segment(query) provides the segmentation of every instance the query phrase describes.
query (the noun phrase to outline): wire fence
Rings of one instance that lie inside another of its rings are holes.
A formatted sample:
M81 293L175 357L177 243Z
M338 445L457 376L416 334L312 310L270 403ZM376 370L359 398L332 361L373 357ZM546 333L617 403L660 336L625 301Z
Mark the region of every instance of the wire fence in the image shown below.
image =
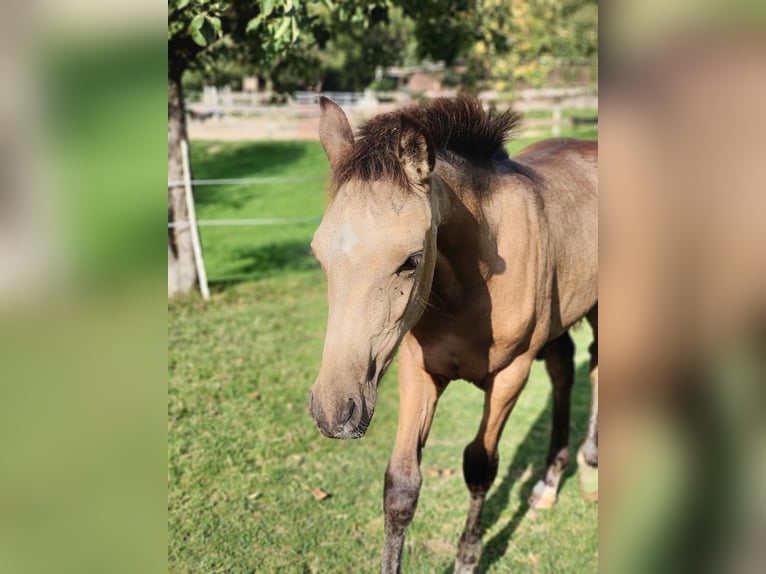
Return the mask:
M171 234L183 231L191 234L193 256L199 286L203 299L209 299L210 293L201 242L199 227L255 226L278 225L296 225L317 224L321 221L321 217L290 217L219 219L197 219L193 191L193 187L239 185L258 185L278 183L289 183L327 180L326 176L268 177L226 178L193 180L191 176L188 140L181 140L181 147L183 180L168 180L168 188L183 187L188 219L168 222L168 230L174 230ZM174 288L170 286L176 279L169 274L169 294Z
M294 225L317 224L321 221L321 217L312 217L306 216L289 218L280 217L264 218L214 219L198 219L194 222L197 226L206 227L251 226L284 225ZM208 179L190 180L191 187L207 186L254 185L280 183L297 183L311 181L325 181L327 177L319 176L300 176L296 177L259 177ZM183 229L193 224L189 221L168 222L168 229ZM184 186L186 182L182 180L169 180L168 187Z
M321 217L300 217L296 218L263 218L241 219L226 219L204 220L196 220L197 226L214 227L219 226L223 227L230 226L248 226L271 225L305 224L318 223L321 221ZM178 221L168 223L168 228L177 228L181 229L190 225L190 221Z
M327 178L320 176L300 176L298 177L262 177L240 178L209 179L191 180L193 186L234 185L242 184L249 185L254 185L274 183L296 183L310 181L321 181ZM184 186L183 180L172 180L168 182L168 187Z
M514 107L526 111L542 110L551 112L552 120L531 119L526 128L534 130L536 123L543 122L553 136L558 136L563 121L562 109L590 109L597 108L597 94L582 88L565 90L533 90L528 93L520 93ZM274 177L254 177L234 178L171 180L167 182L169 187L187 186L187 200L193 205L193 188L213 186L238 186L301 183L315 181L327 181L327 176L278 176ZM168 228L180 230L191 227L273 226L318 224L322 217L310 216L274 217L225 219L192 219L187 221L168 221ZM315 103L317 94L311 93L311 103ZM576 123L570 118L565 121ZM317 112L315 104L311 109ZM345 102L349 105L355 102ZM185 173L186 178L191 174ZM338 99L339 95L333 94Z

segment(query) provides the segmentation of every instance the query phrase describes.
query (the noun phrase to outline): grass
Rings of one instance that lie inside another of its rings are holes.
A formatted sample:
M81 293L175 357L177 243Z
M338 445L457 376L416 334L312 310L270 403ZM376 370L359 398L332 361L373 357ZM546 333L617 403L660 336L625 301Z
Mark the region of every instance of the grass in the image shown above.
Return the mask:
M359 441L335 441L321 437L307 414L307 394L319 367L324 332L326 305L322 272L312 270L233 285L204 302L194 295L171 303L169 311L168 469L169 493L169 572L371 572L377 570L383 533L382 478L396 432L398 401L395 366L381 383L378 407L367 436ZM564 482L556 509L527 519L525 502L543 466L550 423L549 383L540 363L535 365L530 381L511 418L502 440L500 470L483 518L486 544L482 572L593 572L597 564L597 506L587 505L579 494L573 464ZM439 406L423 460L424 480L418 511L408 533L403 568L407 572L448 572L467 509L467 494L460 471L463 447L475 434L481 414L482 393L465 382L452 382ZM586 370L589 330L576 331L578 375L573 402L573 446L582 442L589 406L590 387ZM319 502L311 493L317 487L331 496Z
M324 211L327 162L319 142L243 142L231 143L191 142L191 161L195 179L208 179L262 177L289 177L306 179L302 181L196 187L195 192L197 214L200 219L280 218L310 217L319 219ZM304 270L313 266L308 256L308 245L316 224L293 224L273 226L200 227L207 270L211 283L225 284L267 276L275 272Z
M359 441L335 441L321 437L307 414L308 392L319 368L326 316L325 280L307 250L315 225L201 228L213 296L208 302L193 294L170 302L168 309L168 569L170 573L226 572L349 573L378 571L383 534L382 480L399 419L395 365L381 383L377 411L366 437ZM550 386L541 364L535 365L529 382L507 426L500 448L500 469L483 517L485 547L481 572L591 572L597 570L597 506L585 504L577 488L574 463L565 477L556 509L529 517L525 501L543 468L551 417ZM327 165L319 142L192 143L192 162L195 178L287 176L316 177L300 183L196 188L197 211L200 219L322 216ZM439 406L423 461L424 480L418 511L408 531L402 570L409 573L450 573L467 506L467 494L460 471L463 448L476 432L482 410L482 393L465 382L452 382ZM590 397L587 364L588 329L575 330L578 370L573 399L572 447L583 441ZM518 139L509 145L512 152L532 142ZM330 493L323 501L315 499L313 488ZM580 137L595 137L595 128L578 131Z

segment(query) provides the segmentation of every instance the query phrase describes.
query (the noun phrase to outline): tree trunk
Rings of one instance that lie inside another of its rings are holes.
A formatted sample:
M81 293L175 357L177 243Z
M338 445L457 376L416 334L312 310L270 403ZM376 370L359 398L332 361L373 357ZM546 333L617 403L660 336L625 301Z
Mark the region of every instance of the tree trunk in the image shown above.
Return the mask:
M193 251L191 227L188 223L188 215L183 184L168 186L168 222L177 226L168 228L168 296L192 291L197 281L197 276ZM182 140L187 140L186 121L181 82L182 70L170 68L168 78L168 182L183 182L182 150L181 145Z

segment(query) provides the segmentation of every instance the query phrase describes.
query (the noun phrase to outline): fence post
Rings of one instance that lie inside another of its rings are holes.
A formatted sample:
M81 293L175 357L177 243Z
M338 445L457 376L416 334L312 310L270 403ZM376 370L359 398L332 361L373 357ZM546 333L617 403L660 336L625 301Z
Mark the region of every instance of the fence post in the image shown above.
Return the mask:
M561 97L553 97L552 122L552 136L557 137L561 134L561 118L562 114L561 105Z
M197 271L198 281L201 294L205 300L209 299L209 291L207 278L202 255L201 244L197 222L191 182L191 176L189 164L189 152L187 140L182 138L181 142L182 162L185 194L188 216L188 224L190 228L194 258Z

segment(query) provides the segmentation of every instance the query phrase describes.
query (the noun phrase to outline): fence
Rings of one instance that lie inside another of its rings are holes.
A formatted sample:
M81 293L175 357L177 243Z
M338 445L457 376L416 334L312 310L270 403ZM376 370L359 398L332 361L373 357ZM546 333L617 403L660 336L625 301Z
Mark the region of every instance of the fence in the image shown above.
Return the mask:
M267 218L255 218L200 220L196 219L196 211L192 189L194 185L200 187L237 184L256 185L268 183L295 183L311 181L325 181L326 177L310 176L286 177L262 177L206 179L192 180L191 176L188 141L182 139L181 146L183 180L168 180L168 187L183 187L189 220L168 222L168 229L178 229L189 228L191 235L193 257L200 291L204 299L209 299L209 288L206 269L203 257L199 227L254 226L273 225L318 224L322 219L318 217Z
M319 224L321 217L217 219L213 220L195 220L191 187L214 186L236 184L256 185L270 183L295 183L324 180L324 177L263 177L208 179L191 180L187 163L183 181L168 181L168 187L185 186L189 205L190 221L168 222L168 228L194 227L192 234L196 245L194 251L201 291L206 299L208 288L197 227L254 226ZM513 108L521 112L542 111L550 112L551 120L531 120L526 126L550 129L553 136L559 135L564 120L562 110L567 109L596 109L598 105L597 94L592 90L580 88L569 89L529 90L518 93ZM261 108L267 112L273 112L274 108L270 106L261 106L258 98L240 99L237 93L224 94L224 100L217 100L219 113L244 108L251 111ZM325 94L348 109L369 104L369 93L332 92ZM312 92L297 92L295 104L318 116L317 94ZM479 97L491 103L500 99L500 95L486 91ZM580 123L596 123L597 118L580 119ZM213 93L208 91L208 103L213 104ZM184 145L184 154L189 153Z
M227 131L231 132L231 139L248 139L256 132L262 132L261 139L308 139L315 136L319 116L318 93L298 90L287 103L280 105L266 105L272 94L264 92L233 92L227 88L220 90L213 87L206 87L201 101L188 103L187 107L193 120L205 120L216 118L219 122L195 122L192 127L196 139L229 139ZM550 113L550 117L533 121L538 127L550 127L556 137L568 120L562 114L563 109L586 110L598 108L597 89L586 87L571 88L533 89L522 90L512 95L489 91L481 92L478 97L487 104L502 108L510 104L519 112L544 111ZM379 93L368 90L364 92L323 92L343 107L351 119L363 120L377 113L390 110L413 101L411 94L405 92ZM457 90L424 91L420 96L427 98L457 95ZM238 117L236 122L220 122L226 117Z

